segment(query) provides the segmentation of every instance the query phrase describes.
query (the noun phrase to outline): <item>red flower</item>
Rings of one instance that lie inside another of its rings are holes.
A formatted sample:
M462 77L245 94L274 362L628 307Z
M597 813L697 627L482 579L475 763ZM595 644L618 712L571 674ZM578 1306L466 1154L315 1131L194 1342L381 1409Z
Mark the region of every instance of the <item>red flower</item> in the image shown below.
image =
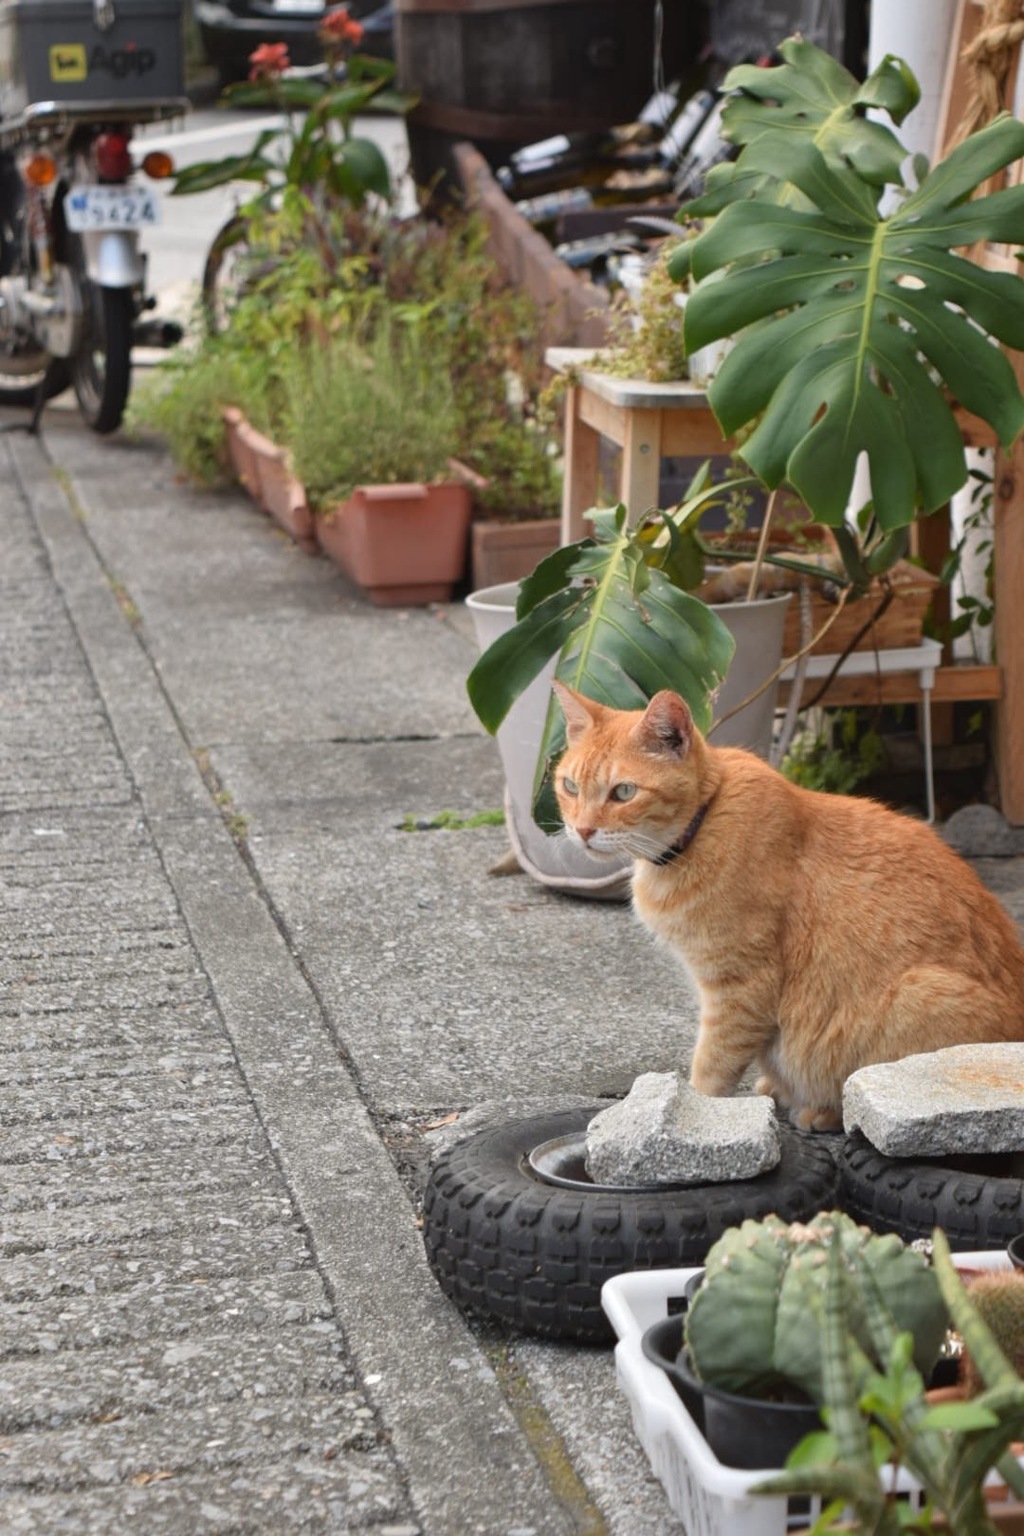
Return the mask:
M290 62L287 45L283 43L261 45L249 56L250 70L248 78L252 82L275 79L290 67Z
M357 48L361 42L364 32L363 26L349 16L347 7L341 7L328 13L324 18L319 29L320 38L327 44L347 44Z

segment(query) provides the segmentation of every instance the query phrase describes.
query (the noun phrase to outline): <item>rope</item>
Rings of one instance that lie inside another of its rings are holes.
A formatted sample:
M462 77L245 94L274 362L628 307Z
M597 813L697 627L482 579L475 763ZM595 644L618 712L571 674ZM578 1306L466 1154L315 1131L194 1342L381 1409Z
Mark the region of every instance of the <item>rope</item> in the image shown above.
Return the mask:
M1017 48L1024 40L1024 0L985 0L981 29L961 53L961 60L971 72L971 93L963 115L952 137L950 148L955 147L975 131L988 123L1003 110L1003 101L1010 71L1015 62Z

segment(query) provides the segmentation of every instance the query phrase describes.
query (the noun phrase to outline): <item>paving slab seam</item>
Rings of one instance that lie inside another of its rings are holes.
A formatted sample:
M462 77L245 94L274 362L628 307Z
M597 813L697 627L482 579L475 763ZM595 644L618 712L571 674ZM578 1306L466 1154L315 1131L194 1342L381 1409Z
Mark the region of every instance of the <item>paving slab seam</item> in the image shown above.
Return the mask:
M216 808L212 806L181 725L87 531L88 505L77 516L45 456L45 445L32 440L9 444L17 474L142 808L149 831L212 990L251 1098L303 1223L368 1397L382 1416L426 1532L567 1535L581 1526L554 1494L484 1352L469 1329L440 1295L426 1264L411 1204L354 1081L329 1034L323 1008ZM474 1509L465 1508L467 1480L474 1486Z

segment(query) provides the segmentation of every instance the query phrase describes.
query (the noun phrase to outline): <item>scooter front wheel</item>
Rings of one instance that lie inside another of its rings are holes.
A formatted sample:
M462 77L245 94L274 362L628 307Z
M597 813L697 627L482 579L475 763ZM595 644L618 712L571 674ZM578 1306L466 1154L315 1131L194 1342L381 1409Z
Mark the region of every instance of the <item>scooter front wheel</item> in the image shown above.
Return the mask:
M133 296L128 289L97 286L82 274L83 331L80 346L70 361L71 378L82 416L89 427L99 434L110 434L120 425L129 394L131 374L131 351L134 316Z

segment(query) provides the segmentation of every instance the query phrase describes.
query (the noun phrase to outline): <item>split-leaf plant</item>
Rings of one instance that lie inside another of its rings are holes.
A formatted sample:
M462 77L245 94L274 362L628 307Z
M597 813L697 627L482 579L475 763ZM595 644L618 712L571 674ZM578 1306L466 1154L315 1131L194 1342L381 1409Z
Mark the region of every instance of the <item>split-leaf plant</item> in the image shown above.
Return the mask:
M860 588L904 553L912 521L943 506L966 481L967 467L956 405L988 422L1006 449L1024 426L1024 396L1000 344L1024 349L1024 283L1016 273L987 270L969 256L976 241L1014 241L1024 236L1024 184L975 197L981 187L1024 154L1024 123L1004 114L971 136L931 169L918 158L916 189L903 188L900 166L907 156L894 132L863 117L868 108L884 108L898 127L918 92L906 65L887 58L863 86L820 50L797 38L781 44L782 65L771 69L738 68L725 77L724 133L741 149L737 159L710 174L705 194L681 209L681 220L704 222L695 238L682 242L670 261L674 277L692 283L684 322L689 351L727 337L735 342L708 390L709 402L725 435L753 427L738 452L766 487L791 486L821 522L833 528L851 579ZM869 458L872 516L860 530L847 513L860 454Z
M997 341L1024 349L1024 282L1014 274L984 270L963 252L978 240L1012 240L1024 234L1024 184L975 198L980 187L1024 153L1024 124L1004 115L965 141L907 193L900 176L907 154L894 130L865 116L870 108L886 111L896 128L919 96L907 65L888 57L863 85L815 46L792 38L780 46L783 64L770 70L741 67L726 76L723 127L741 153L709 176L706 193L680 210L682 221L703 223L671 256L671 272L691 284L684 318L688 352L725 337L736 341L709 390L709 400L725 436L745 432L739 454L766 488L788 485L835 535L852 594L863 593L907 551L910 524L943 504L968 475L956 404L987 420L1007 447L1024 425L1024 396ZM692 564L676 558L678 540L655 546L656 576L644 530L673 523L691 532L715 490L708 486L673 519L635 507L595 515L595 536L549 558L521 587L516 626L485 653L470 676L470 698L484 726L495 731L517 696L554 656L558 678L608 706L635 708L657 687L673 687L686 698L699 724L708 718L707 692L718 680L730 645L710 616L662 595L670 586L685 592ZM551 708L540 752L536 818L544 826L551 808L547 773L562 748L560 711ZM859 454L871 463L872 504L859 520L846 513ZM894 212L883 212L893 192L901 193Z

